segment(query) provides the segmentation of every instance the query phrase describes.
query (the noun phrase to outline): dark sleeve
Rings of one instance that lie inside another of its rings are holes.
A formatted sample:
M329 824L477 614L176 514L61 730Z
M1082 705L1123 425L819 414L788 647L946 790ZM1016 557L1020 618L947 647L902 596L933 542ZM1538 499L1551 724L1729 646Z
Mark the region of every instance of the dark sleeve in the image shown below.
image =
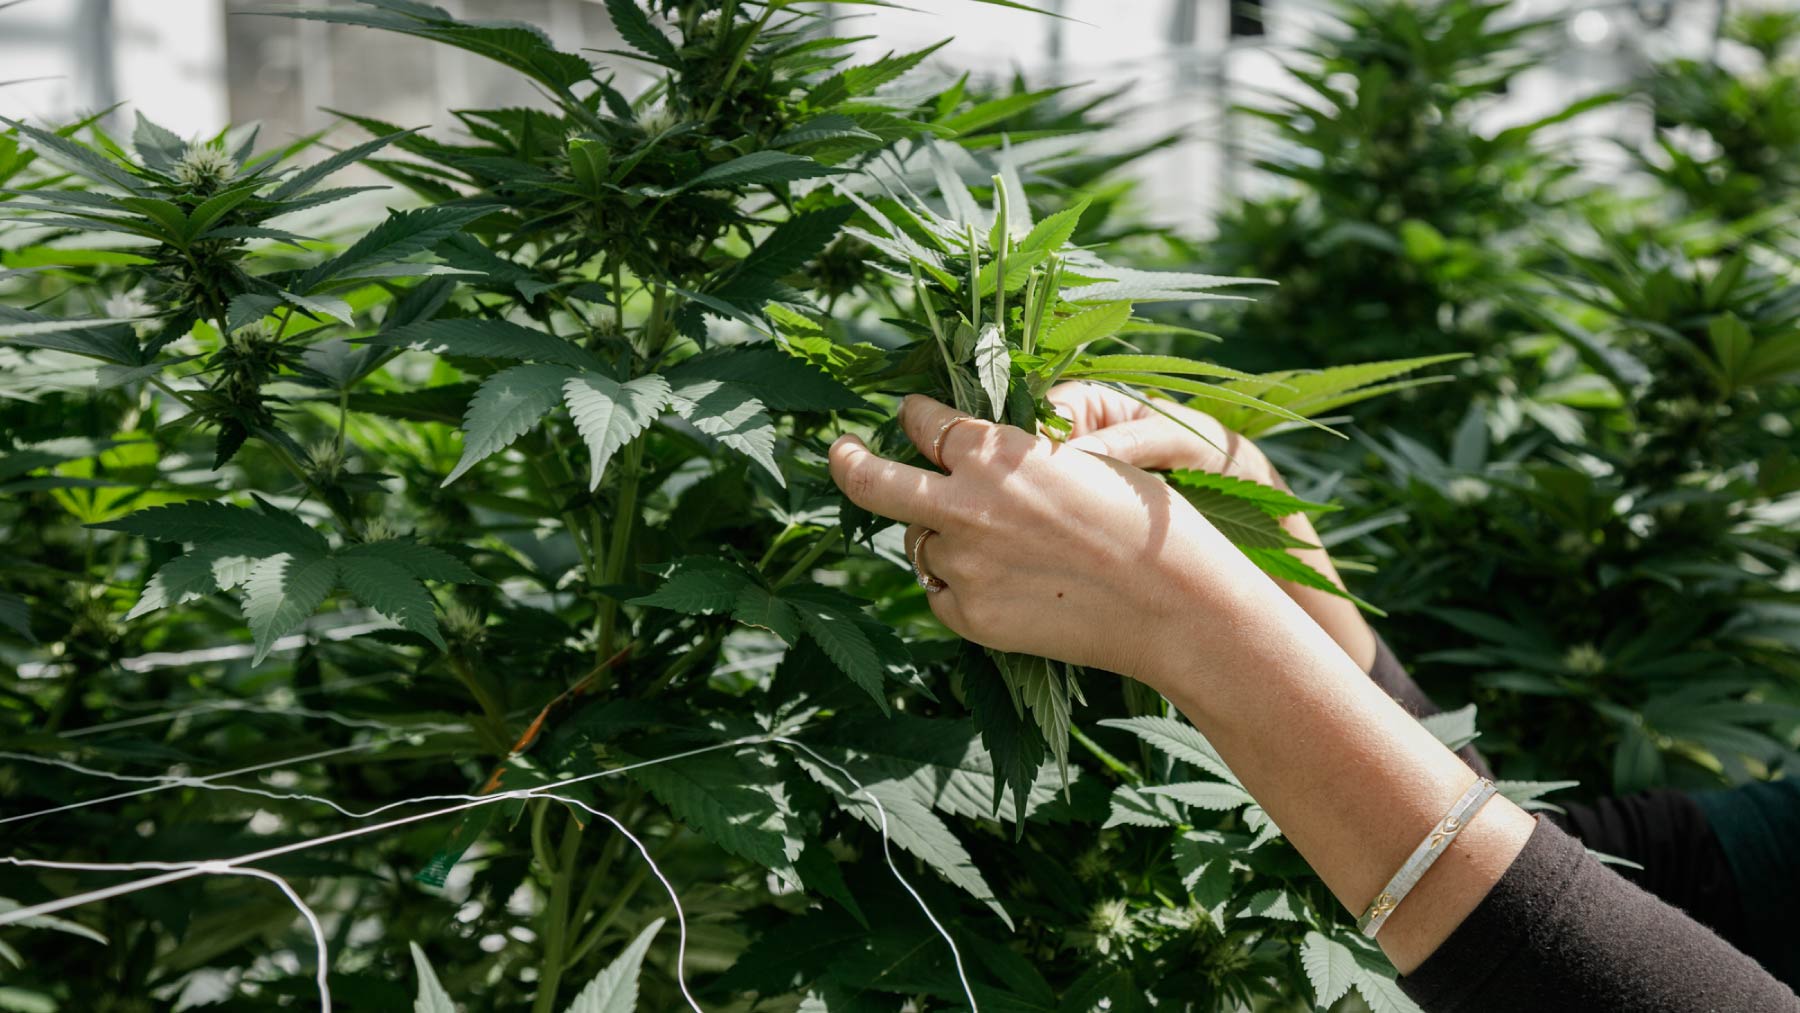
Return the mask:
M1714 834L1726 860L1742 906L1741 948L1791 987L1800 989L1800 934L1793 925L1795 911L1800 909L1800 864L1793 856L1794 843L1800 840L1800 781L1789 779L1743 785L1736 788L1699 794L1693 798Z
M1687 914L1745 952L1755 954L1738 890L1726 853L1698 801L1690 794L1670 789L1657 789L1623 797L1598 799L1591 804L1566 804L1566 815L1545 815L1579 840L1589 850L1635 862L1643 869L1612 866L1617 874Z
M1421 966L1399 984L1428 1013L1509 1013L1526 1010L1542 1013L1686 1013L1715 1010L1736 1013L1796 1013L1800 999L1748 957L1682 913L1610 871L1553 824L1540 820L1522 851L1484 899Z
M1442 712L1411 677L1382 638L1376 633L1376 655L1369 672L1371 679L1410 714L1416 718L1422 718ZM1457 754L1480 776L1492 779L1494 774L1482 755L1470 744L1457 750Z

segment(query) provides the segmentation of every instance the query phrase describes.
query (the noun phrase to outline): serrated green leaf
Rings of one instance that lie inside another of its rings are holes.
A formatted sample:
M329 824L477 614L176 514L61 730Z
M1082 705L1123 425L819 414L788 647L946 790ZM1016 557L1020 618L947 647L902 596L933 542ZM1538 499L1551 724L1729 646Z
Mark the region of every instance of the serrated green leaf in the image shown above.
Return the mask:
M636 1013L638 1006L638 982L642 963L652 941L665 923L665 919L659 917L650 924L578 994L565 1013Z
M770 412L853 410L869 406L862 398L823 371L775 347L765 346L724 348L696 355L662 372L673 387L680 387L697 380L714 380L746 387Z
M781 599L760 584L745 584L739 589L730 609L733 618L744 624L768 630L790 646L797 643L802 633L801 618L794 606Z
M698 615L731 612L742 589L755 584L754 579L740 567L729 561L713 557L691 556L676 560L667 578L650 594L632 600L634 604L662 608L690 615Z
M1236 546L1244 548L1278 549L1310 547L1307 543L1289 534L1281 525L1279 519L1264 510L1260 502L1242 497L1205 483L1191 480L1176 480L1172 478L1171 482L1179 493Z
M338 573L338 561L328 557L298 557L284 552L262 559L253 565L245 582L244 612L255 640L254 666L261 663L279 638L298 628L324 600L334 586Z
M501 320L459 318L430 320L405 326L357 340L361 343L425 351L433 354L474 358L491 358L554 363L582 369L604 370L604 365L591 353L577 345L540 330Z
M1296 901L1293 894L1286 890L1274 889L1265 889L1254 894L1237 913L1237 917L1262 917L1290 921L1302 921L1301 912L1304 906Z
M1278 518L1304 512L1316 513L1336 510L1335 506L1304 500L1285 490L1261 483L1205 471L1191 470L1175 470L1167 473L1168 480L1179 487L1210 489L1252 503L1271 517Z
M575 374L569 367L552 364L526 364L509 368L485 380L470 402L462 427L465 434L463 455L441 485L447 486L482 460L506 447L534 426L562 400L564 384Z
M825 165L811 158L783 151L765 150L750 153L712 167L678 187L676 192L692 190L721 189L788 182L842 173L847 170Z
M1081 357L1064 371L1064 376L1072 379L1091 374L1146 373L1181 376L1206 376L1224 379L1255 379L1253 374L1215 364L1174 356L1138 354L1107 354Z
M328 548L324 538L297 518L286 514L270 514L212 501L192 500L152 508L134 513L118 520L92 525L97 528L118 531L162 542L203 543L226 541L264 547L268 553L288 552L300 555L318 555Z
M1033 716L1065 782L1068 782L1068 745L1072 720L1072 711L1069 686L1057 663L1032 655L992 652L992 656L1015 699Z
M854 211L852 205L844 204L793 217L777 225L740 263L738 273L779 278L798 270L820 253L837 235Z
M1101 726L1119 729L1131 732L1153 747L1180 761L1191 764L1234 785L1242 785L1229 770L1222 758L1198 730L1180 718L1157 716L1141 716L1127 719L1108 719L1098 722Z
M1182 824L1182 815L1173 801L1161 796L1147 794L1129 785L1122 785L1114 790L1110 800L1110 814L1102 829L1119 826L1156 827L1173 827Z
M1251 803L1255 800L1242 788L1236 785L1211 782L1186 782L1188 783L1147 787L1142 790L1148 794L1169 797L1185 805L1208 811L1229 811Z
M674 390L671 399L676 412L693 424L701 432L717 439L726 446L743 454L762 467L783 487L787 484L774 455L776 436L774 422L748 388L738 384L715 380L694 380L683 384Z
M1331 1007L1349 991L1361 975L1354 952L1347 946L1317 931L1309 931L1302 942L1300 950L1301 962L1315 993L1315 1005L1321 1008Z
M835 665L885 707L886 699L883 690L886 668L863 623L867 621L861 610L861 604L843 593L817 585L802 584L784 589L780 596L797 611L804 627Z
M456 1007L441 984L427 957L417 943L408 942L419 983L419 990L414 1003L414 1013L457 1013Z
M991 324L984 326L976 342L973 355L977 377L989 400L991 416L996 422L1002 419L1010 386L1011 360L1007 346L999 327Z
M1047 216L1035 225L1016 248L1021 252L1043 251L1053 253L1061 250L1071 239L1090 203L1089 199L1084 198L1072 206Z
M642 784L682 822L728 852L772 869L796 884L799 879L793 867L804 845L803 832L774 758L765 751L747 748L735 751L720 750L662 763L634 767L629 774Z
M1367 1003L1372 1013L1422 1013L1419 1007L1401 990L1394 977L1393 968L1378 954L1358 949L1357 960L1361 973L1355 983L1355 988Z
M338 559L338 580L353 597L403 628L424 637L441 650L448 650L439 633L433 598L421 583L399 565L385 559L364 555L340 555Z
M1132 307L1127 300L1085 308L1052 324L1038 339L1038 349L1048 352L1062 351L1115 334L1129 321Z
M563 385L563 396L575 424L590 452L590 489L597 489L609 459L650 426L662 410L669 405L671 396L669 384L663 377L653 374L638 377L622 384L597 372L585 372L567 378Z
M129 621L154 610L186 602L242 584L256 561L273 553L266 542L223 539L201 542L188 552L164 564L147 583L140 598L124 618Z
M610 19L626 44L652 58L655 62L671 68L680 66L680 59L674 43L656 27L635 0L606 0L606 6Z
M485 207L442 205L416 209L391 212L389 218L365 234L341 254L312 268L293 287L300 295L308 295L325 283L337 279L356 277L360 271L401 260L425 252L491 211Z
M1475 740L1479 735L1476 724L1477 707L1472 703L1452 711L1442 712L1421 718L1419 722L1447 748L1454 750L1462 748Z
M369 557L383 560L398 566L413 578L454 583L477 583L482 579L459 559L447 552L409 539L401 538L351 545L337 552L339 558Z
M806 96L807 103L818 109L829 109L850 99L869 94L881 86L909 72L950 40L946 40L924 49L897 56L890 52L877 61L844 69L823 81Z
M840 807L879 831L885 826L893 843L926 863L936 873L990 907L1011 926L1012 922L968 853L946 824L902 786L889 782L868 784L860 791L838 771L818 763L805 753L794 753L795 759L815 781L833 792ZM867 797L872 794L880 803L879 808Z
M1240 546L1240 550L1265 573L1274 578L1317 590L1353 601L1362 608L1378 615L1386 615L1381 610L1348 593L1323 573L1285 549Z

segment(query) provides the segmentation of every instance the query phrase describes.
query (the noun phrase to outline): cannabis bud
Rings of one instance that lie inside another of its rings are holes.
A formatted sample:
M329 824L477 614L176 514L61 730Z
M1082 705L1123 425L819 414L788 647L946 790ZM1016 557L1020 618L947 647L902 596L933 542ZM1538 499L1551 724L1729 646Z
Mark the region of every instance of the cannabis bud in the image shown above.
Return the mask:
M459 601L453 601L443 611L443 627L449 639L466 644L476 644L485 636L486 622L483 614Z
M266 322L258 321L239 328L227 336L227 344L246 350L250 350L271 343L275 340L275 333Z
M103 312L106 317L114 319L137 319L133 326L134 333L140 340L161 329L160 321L139 318L153 317L158 311L143 297L141 289L134 289L110 296L103 305Z
M404 533L385 517L377 517L367 521L364 526L364 538L366 542L382 542L402 537Z
M678 126L682 118L665 102L661 102L643 111L637 118L638 126L652 137L659 136Z
M178 181L198 192L211 192L235 176L237 167L232 157L222 149L208 145L190 145L182 156L174 165L173 174Z
M333 440L323 440L311 445L307 450L307 470L322 481L333 481L343 470L345 459ZM371 531L370 541L382 540ZM380 521L371 522L371 528Z
M1572 672L1591 675L1603 672L1607 664L1605 655L1591 643L1583 643L1571 647L1565 654L1562 660L1565 667Z

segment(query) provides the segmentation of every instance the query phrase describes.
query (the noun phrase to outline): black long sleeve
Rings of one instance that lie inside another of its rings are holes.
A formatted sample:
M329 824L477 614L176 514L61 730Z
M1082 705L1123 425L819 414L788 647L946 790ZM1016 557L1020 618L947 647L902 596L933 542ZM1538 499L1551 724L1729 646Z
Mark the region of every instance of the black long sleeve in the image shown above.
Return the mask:
M1399 984L1427 1013L1509 1013L1526 1010L1542 1013L1691 1013L1698 1011L1792 1013L1800 1008L1800 999L1755 962L1691 919L1601 865L1575 840L1541 818L1525 847L1488 895L1421 966Z
M1696 799L1687 793L1669 789L1657 789L1623 797L1597 799L1591 804L1565 804L1565 815L1545 815L1590 850L1632 861L1643 868L1613 867L1619 875L1689 915L1740 949L1754 953L1739 889L1725 851Z
M1800 878L1790 864L1739 846L1745 857L1735 860L1714 824L1731 815L1727 830L1742 823L1757 832L1737 834L1755 841L1789 836L1769 829L1800 822L1800 789L1764 785L1703 798L1665 789L1568 806L1562 815L1541 817L1532 837L1498 884L1429 959L1400 984L1429 1013L1529 1010L1610 1013L1703 1010L1798 1010L1800 999L1769 971L1794 961L1784 934L1752 929L1736 865L1752 866L1773 897L1800 893ZM1371 678L1418 718L1440 712L1379 637ZM1645 868L1613 871L1594 859L1589 850L1634 861ZM1483 776L1493 776L1479 753L1469 746L1458 754Z
M1441 710L1412 678L1384 640L1376 635L1376 655L1369 671L1370 678L1414 718L1422 718L1441 713ZM1459 749L1457 753L1480 777L1494 778L1493 772L1484 758L1472 743Z

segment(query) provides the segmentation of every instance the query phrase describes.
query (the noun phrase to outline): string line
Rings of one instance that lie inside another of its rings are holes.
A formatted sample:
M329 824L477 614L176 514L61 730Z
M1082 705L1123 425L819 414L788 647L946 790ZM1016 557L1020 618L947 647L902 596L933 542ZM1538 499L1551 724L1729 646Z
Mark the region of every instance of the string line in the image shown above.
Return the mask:
M314 911L285 879L269 871L252 868L237 868L214 862L186 863L147 861L124 863L91 863L25 859L0 855L0 862L16 866L85 871L137 871L200 868L204 874L238 876L261 879L275 884L299 911L307 922L315 945L317 967L315 976L323 1013L331 1013L331 998L328 980L328 947L322 923Z
M273 797L288 797L264 791L228 785L216 785L211 782L231 777L353 753L369 751L396 741L404 736L324 750L298 756L279 759L203 776L160 775L144 776L125 775L91 769L68 761L28 754L0 752L0 758L52 765L99 777L128 782L157 782L146 787L16 815L0 817L0 825L46 816L181 787L207 788L213 790L236 790Z
M980 1012L956 941L893 860L888 814L878 797L844 766L826 758L806 744L780 734L742 738L538 786L484 795L436 795L400 800L357 813L327 798L298 793L283 793L204 782L271 766L267 764L200 778L144 778L93 771L74 763L22 754L0 753L4 757L42 762L121 780L177 781L117 797L185 784L217 790L236 790L272 798L317 802L358 820L401 807L433 801L456 801L460 804L220 860L199 862L69 863L0 856L0 862L12 865L104 871L134 871L163 870L161 874L0 913L0 926L204 875L250 875L277 883L301 911L313 929L318 950L318 979L324 1011L330 1013L330 998L326 980L328 956L318 918L285 880L264 870L244 868L247 864L508 800L546 798L573 805L609 823L634 845L670 897L678 919L677 984L693 1013L704 1013L687 986L685 968L688 928L679 896L644 844L617 819L583 801L554 793L562 788L728 748L775 743L799 750L842 776L876 808L885 864L948 946L971 1013ZM346 747L323 753L329 755L366 747Z

